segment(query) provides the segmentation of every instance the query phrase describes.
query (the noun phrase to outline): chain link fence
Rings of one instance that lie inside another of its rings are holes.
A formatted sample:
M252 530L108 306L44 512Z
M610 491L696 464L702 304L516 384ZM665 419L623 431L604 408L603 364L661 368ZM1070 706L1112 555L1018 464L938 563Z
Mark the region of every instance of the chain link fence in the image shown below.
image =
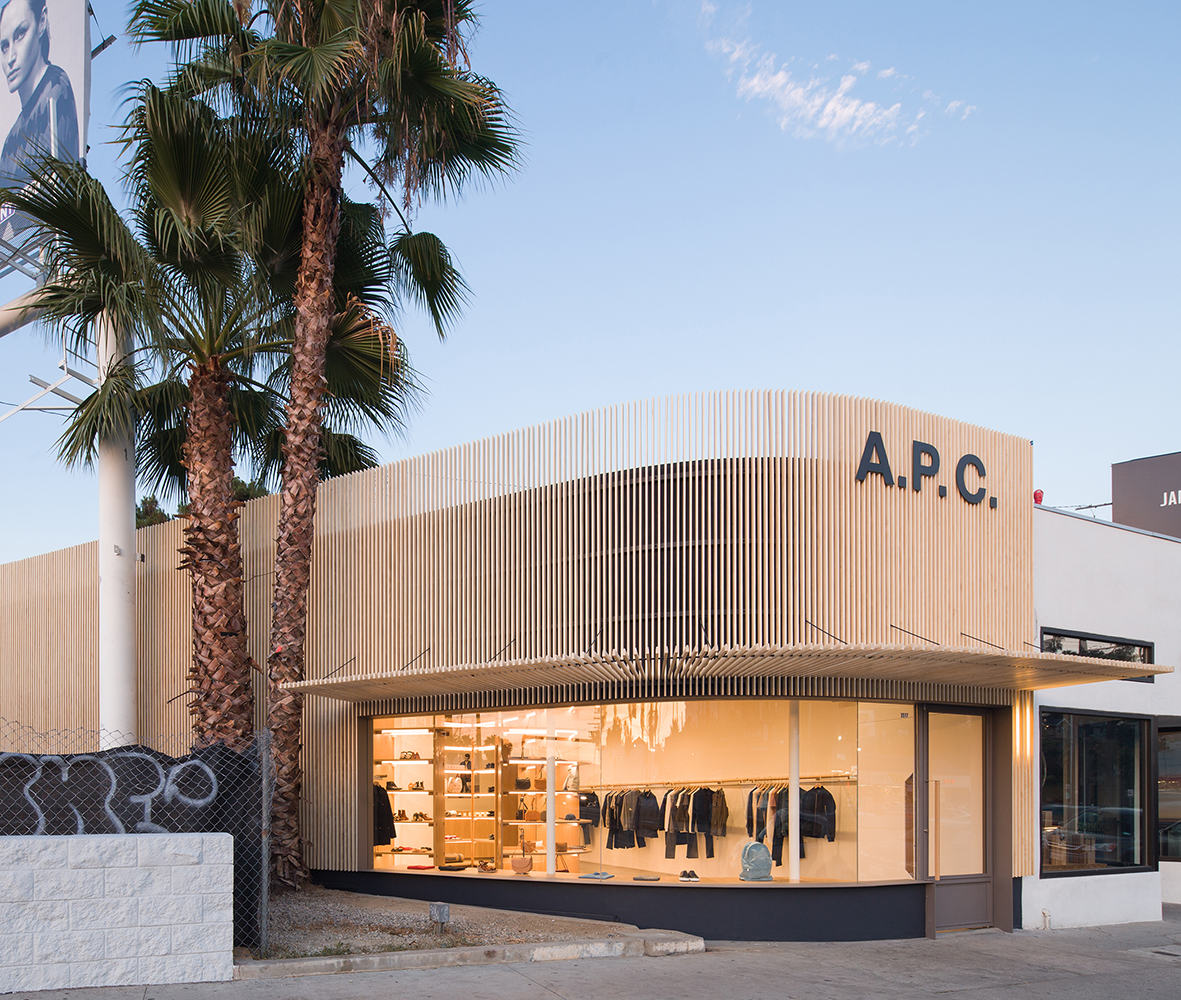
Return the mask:
M261 731L240 741L194 744L191 734L132 740L115 733L80 730L37 731L0 718L0 836L183 833L228 833L234 836L234 943L261 956L267 954L270 897L269 842L273 772L269 733Z

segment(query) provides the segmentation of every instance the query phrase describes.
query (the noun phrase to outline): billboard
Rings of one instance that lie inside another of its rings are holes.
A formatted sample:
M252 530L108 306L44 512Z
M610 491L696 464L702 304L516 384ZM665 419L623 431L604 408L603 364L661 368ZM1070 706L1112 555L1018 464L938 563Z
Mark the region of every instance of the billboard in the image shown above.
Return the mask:
M0 8L0 73L4 77L0 92L0 187L22 186L30 179L29 156L46 152L61 159L80 160L86 155L90 81L89 17L87 0L7 0ZM0 211L0 278L16 269L33 277L38 273L37 253L27 219L7 208Z
M1112 465L1112 518L1114 522L1181 538L1181 452L1138 459Z

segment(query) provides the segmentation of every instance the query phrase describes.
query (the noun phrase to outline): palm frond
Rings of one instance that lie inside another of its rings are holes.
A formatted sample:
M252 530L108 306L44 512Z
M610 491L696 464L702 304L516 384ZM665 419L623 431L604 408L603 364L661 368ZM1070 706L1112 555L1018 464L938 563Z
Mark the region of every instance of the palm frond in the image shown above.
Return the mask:
M91 465L97 456L100 443L107 440L118 440L135 434L136 422L135 408L136 394L139 387L139 373L134 365L118 364L111 367L101 385L78 405L68 419L65 429L56 442L59 458L67 465Z
M364 57L363 47L352 30L345 30L314 45L302 45L271 39L263 42L254 49L251 76L259 90L265 90L272 84L296 89L311 104L318 104L337 96L356 72L358 61Z
M128 28L134 40L140 43L159 41L175 43L206 40L217 38L232 42L244 51L253 48L259 41L258 34L243 26L234 5L226 0L137 0L132 7Z
M390 254L395 287L399 295L424 308L430 316L440 338L444 337L450 324L458 318L468 300L470 290L453 262L449 251L438 237L428 232L411 233L399 232L391 243Z

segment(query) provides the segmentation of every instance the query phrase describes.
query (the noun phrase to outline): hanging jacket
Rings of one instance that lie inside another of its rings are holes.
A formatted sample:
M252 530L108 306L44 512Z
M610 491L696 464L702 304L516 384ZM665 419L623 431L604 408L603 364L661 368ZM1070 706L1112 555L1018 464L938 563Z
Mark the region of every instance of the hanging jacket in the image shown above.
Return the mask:
M835 841L836 831L836 805L834 797L824 786L818 785L801 793L800 814L800 837L824 838L831 842Z
M713 836L726 836L729 812L724 790L720 788L714 790L710 826Z
M659 819L658 830L663 831L671 829L669 818L669 805L670 801L675 802L675 795L673 789L668 789L663 798L660 805L660 815Z
M631 831L636 830L635 817L636 805L639 798L639 792L633 789L627 791L623 794L620 812L620 829Z
M646 790L638 796L635 809L635 816L634 829L636 834L638 846L644 846L644 838L654 838L660 828L660 807L655 796L650 790Z
M373 842L374 846L387 845L396 837L396 828L394 822L394 817L388 794L381 785L373 783L373 809L374 827Z

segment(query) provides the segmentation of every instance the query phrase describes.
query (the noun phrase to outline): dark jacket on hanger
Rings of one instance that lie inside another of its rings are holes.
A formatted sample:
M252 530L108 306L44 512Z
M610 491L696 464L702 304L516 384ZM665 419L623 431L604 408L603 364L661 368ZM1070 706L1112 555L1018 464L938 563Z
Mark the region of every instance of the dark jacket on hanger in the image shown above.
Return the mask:
M724 790L719 788L713 791L713 797L711 819L711 831L714 836L726 836L729 812Z
M394 817L388 794L381 785L373 783L373 791L374 845L388 845L396 836L396 828L394 822Z
M704 834L707 858L713 858L714 852L712 818L714 792L708 788L702 788L693 793L691 803L691 832Z
M831 842L835 841L836 829L836 804L833 796L823 785L817 785L801 793L800 820L801 837L824 838Z
M635 808L635 818L634 827L638 847L645 847L645 838L655 838L661 822L660 807L655 796L650 790L646 790L638 796Z

